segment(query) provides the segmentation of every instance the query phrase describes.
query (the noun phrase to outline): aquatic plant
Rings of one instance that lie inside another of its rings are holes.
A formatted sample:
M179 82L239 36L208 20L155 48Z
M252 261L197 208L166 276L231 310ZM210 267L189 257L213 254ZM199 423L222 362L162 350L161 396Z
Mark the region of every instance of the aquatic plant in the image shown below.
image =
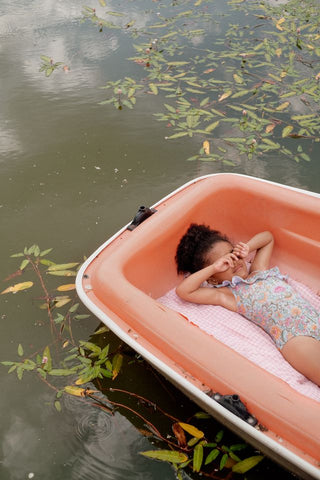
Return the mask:
M5 279L10 285L2 291L1 295L22 295L32 291L37 285L42 291L42 296L38 298L40 310L47 313L45 323L51 331L52 341L49 345L45 345L30 353L19 343L17 347L17 360L0 362L4 366L9 367L8 373L15 373L20 381L27 372L32 372L54 392L52 400L57 411L62 411L61 398L65 395L71 395L83 402L84 409L88 403L102 410L108 415L113 415L117 409L134 414L142 423L141 434L152 439L152 444L156 443L157 449L140 452L146 457L170 463L175 470L178 478L182 480L182 474L185 469L212 478L218 478L214 472L225 469L228 473L228 479L232 473L243 474L258 464L265 457L255 453L246 443L232 443L228 447L224 441L225 431L220 429L213 435L211 425L212 417L202 411L183 421L166 412L153 402L133 392L129 392L109 385L119 376L126 354L123 344L112 349L111 342L107 342L108 328L104 325L97 328L89 340L75 340L72 329L73 323L91 317L86 313L79 313L80 305L76 295L74 283L61 283L61 278L75 278L80 262L57 263L47 257L53 249L42 250L35 244L10 257L19 258L19 268ZM169 422L170 430L161 433L162 421L159 428L142 413L132 408L130 399L136 399L140 407L159 414ZM120 393L126 395L126 400L121 403L112 399L112 395ZM137 357L135 361L145 369L147 365ZM17 277L29 277L22 282L13 283ZM198 428L199 422L205 422L202 430Z
M120 110L124 107L132 109L137 102L137 93L141 100L147 95L157 96L162 104L162 111L153 113L156 119L165 123L170 133L164 138L169 142L185 137L195 137L200 150L187 160L218 161L234 166L236 155L244 155L250 159L274 156L290 158L297 162L310 160L309 153L320 139L319 104L320 56L319 11L317 2L292 0L278 6L261 1L230 0L228 12L216 12L216 5L208 0L186 1L157 6L158 11L147 11L150 19L143 27L134 26L128 30L128 12L111 12L123 16L122 23L118 24L119 34L130 34L134 40L133 47L136 54L127 59L141 67L141 75L115 80L108 80L103 88L109 92L108 98L101 101L101 105L112 104ZM240 21L235 25L228 21L228 17L235 8ZM85 7L84 18L92 18L95 14L90 7ZM221 36L213 35L210 31L218 22ZM106 10L106 16L112 14Z

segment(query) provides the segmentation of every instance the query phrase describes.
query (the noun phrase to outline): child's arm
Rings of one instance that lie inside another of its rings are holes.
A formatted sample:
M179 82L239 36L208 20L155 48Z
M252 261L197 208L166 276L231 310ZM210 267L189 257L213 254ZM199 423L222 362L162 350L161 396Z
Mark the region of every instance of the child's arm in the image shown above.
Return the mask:
M201 287L201 285L204 281L208 280L216 273L226 271L229 267L233 268L238 260L236 254L230 253L220 258L212 264L190 275L184 279L176 289L177 295L184 300L195 303L217 305L224 306L227 308L232 309L232 307L229 296L219 289L207 287Z
M257 234L248 241L247 244L241 243L241 242L235 246L233 251L238 257L243 258L256 249L256 254L251 266L251 271L259 271L268 269L273 249L274 241L272 233L268 231L266 231Z

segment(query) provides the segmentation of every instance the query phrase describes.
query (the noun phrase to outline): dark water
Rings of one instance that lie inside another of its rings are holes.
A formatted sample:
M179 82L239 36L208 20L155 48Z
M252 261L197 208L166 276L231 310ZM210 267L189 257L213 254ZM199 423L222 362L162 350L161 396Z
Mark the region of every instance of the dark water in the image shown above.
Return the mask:
M91 252L133 217L138 206L142 204L150 205L182 184L199 175L227 171L243 173L320 192L319 147L310 151L311 161L298 164L289 159L279 161L277 155L252 159L234 156L235 167L229 167L220 162L187 162L187 158L200 148L199 140L192 138L165 141L168 131L165 123L156 121L152 113L161 110L161 101L155 96L142 94L134 110L118 110L109 105L101 106L105 93L99 88L108 81L140 72L139 67L125 59L135 54L132 45L135 41L125 29L117 30L104 28L102 32L89 21L83 22L82 5L80 1L40 0L2 0L0 7L0 86L1 98L0 121L0 158L1 277L5 278L17 268L17 262L9 256L36 242L42 249L54 247L52 258L58 262L77 261ZM30 374L20 381L1 367L0 480L41 479L172 479L176 476L169 466L145 459L137 453L150 447L149 440L141 435L137 429L138 423L133 414L124 415L121 410L111 417L100 410L80 403L77 398L67 397L64 401L61 414L54 409L52 391ZM37 350L50 342L50 334L44 320L43 312L32 299L37 295L22 292L14 296L1 296L0 336L1 340L1 360L16 360L17 344L22 343L26 352ZM185 419L197 409L143 364L128 365L117 381L117 388L141 393L178 416L183 410ZM135 19L135 27L141 28L168 6L167 2L146 1L121 4L126 18L113 17L121 25ZM219 36L227 24L236 21L236 12L230 11L227 2L210 2L203 5L205 14L215 13L216 22L210 22L209 35ZM58 69L48 79L40 69L40 55L46 55L68 66L68 70ZM98 325L98 320L92 318L79 321L74 327L75 338L88 339ZM274 474L292 477L270 462L260 468L259 479ZM103 16L104 9L97 0L90 4ZM118 3L108 1L108 7L117 12ZM205 35L196 40L205 47ZM187 2L180 2L186 10L191 6ZM172 10L180 3L173 1ZM133 402L133 408L141 408Z

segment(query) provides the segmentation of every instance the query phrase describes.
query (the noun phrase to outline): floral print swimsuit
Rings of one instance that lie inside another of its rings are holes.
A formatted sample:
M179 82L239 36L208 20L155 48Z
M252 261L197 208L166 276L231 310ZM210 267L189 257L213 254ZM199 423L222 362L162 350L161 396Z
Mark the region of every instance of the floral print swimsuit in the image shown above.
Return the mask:
M306 300L287 283L287 277L281 274L278 267L273 268L265 271L258 271L246 279L236 276L233 277L231 282L226 280L216 287L228 287L232 292L235 298L237 306L237 312L265 330L271 337L280 351L291 338L298 336L310 336L320 341L320 313Z

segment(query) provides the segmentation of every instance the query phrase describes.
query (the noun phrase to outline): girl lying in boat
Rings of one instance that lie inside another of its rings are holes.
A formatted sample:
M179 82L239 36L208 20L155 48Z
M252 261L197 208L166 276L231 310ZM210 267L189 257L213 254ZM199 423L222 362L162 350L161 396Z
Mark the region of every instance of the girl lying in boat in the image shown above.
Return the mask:
M320 313L289 285L277 267L269 268L274 242L273 235L267 231L259 233L253 237L246 243L241 242L235 245L224 235L204 225L192 224L181 239L176 252L177 273L190 273L176 289L177 295L184 300L195 303L218 305L240 314L261 327L269 334L284 357L295 369L320 386ZM249 269L245 259L252 251L257 251Z

